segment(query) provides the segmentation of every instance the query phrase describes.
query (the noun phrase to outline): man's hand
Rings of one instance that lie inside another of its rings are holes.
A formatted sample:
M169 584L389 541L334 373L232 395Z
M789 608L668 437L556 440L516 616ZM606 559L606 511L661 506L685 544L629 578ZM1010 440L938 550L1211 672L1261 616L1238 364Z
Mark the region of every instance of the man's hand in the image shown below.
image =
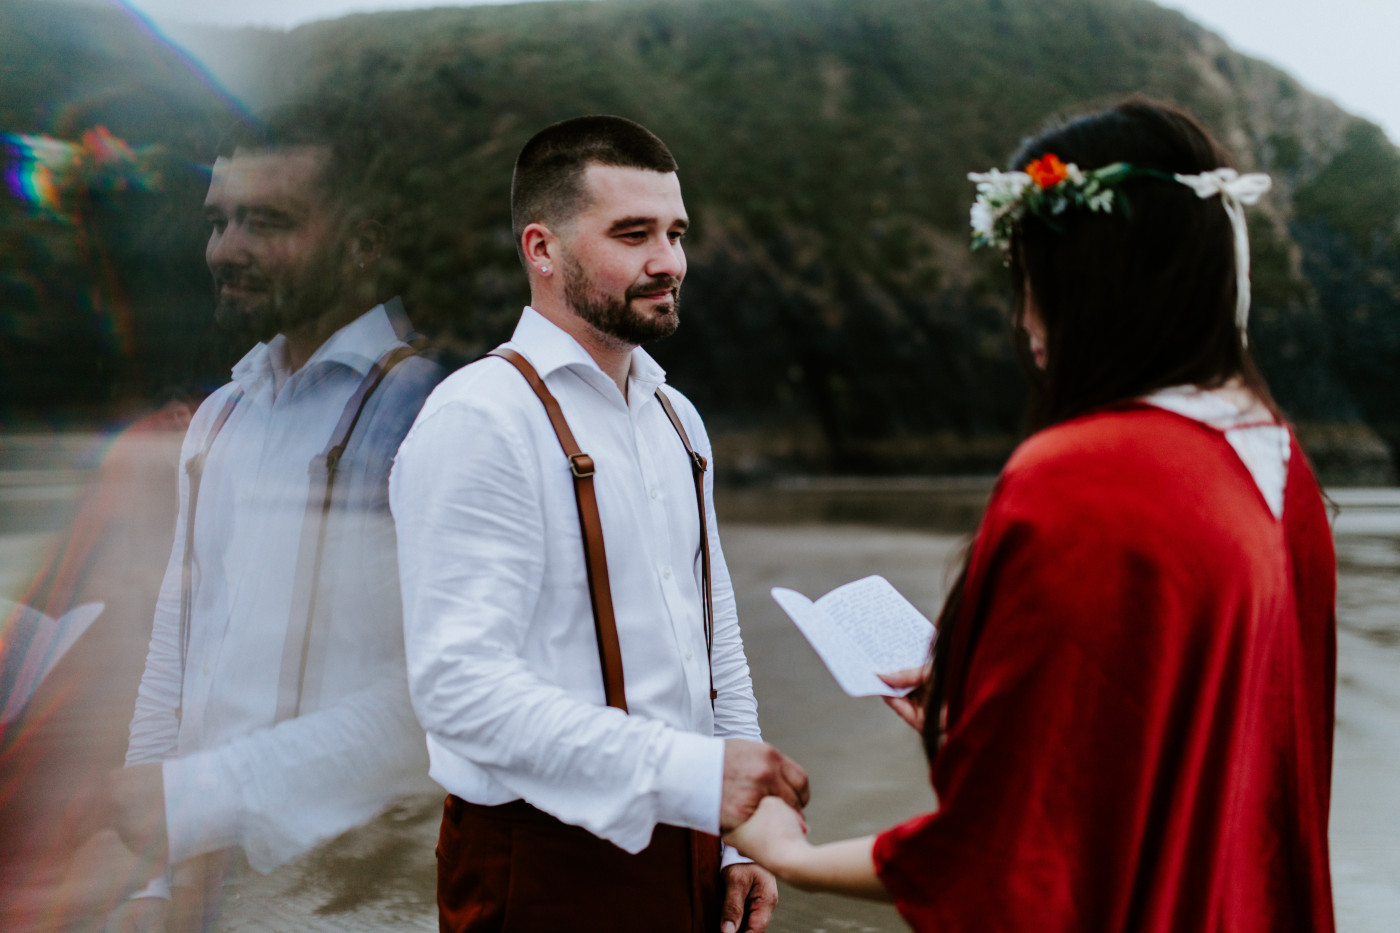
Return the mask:
M117 769L108 774L109 819L125 846L143 862L143 875L148 880L165 872L168 862L168 844L161 763L155 762Z
M127 901L109 914L103 933L166 933L171 911L171 901L165 898L153 897L142 897Z
M921 667L878 675L885 683L896 688L912 688L912 692L903 697L884 697L884 702L909 725L916 731L922 734L925 715L925 696L927 685L931 672L931 666L927 664Z
M735 863L724 870L725 897L721 915L721 933L764 933L778 901L778 891L775 877L768 871L753 863Z
M807 775L799 765L768 744L729 738L725 743L724 766L720 819L721 832L726 832L744 823L753 813L765 796L775 796L799 811L807 803L810 795Z
M91 834L79 845L65 864L22 884L0 901L0 929L26 931L30 933L65 933L69 931L97 929L105 916L131 892L137 861L112 829L106 828Z

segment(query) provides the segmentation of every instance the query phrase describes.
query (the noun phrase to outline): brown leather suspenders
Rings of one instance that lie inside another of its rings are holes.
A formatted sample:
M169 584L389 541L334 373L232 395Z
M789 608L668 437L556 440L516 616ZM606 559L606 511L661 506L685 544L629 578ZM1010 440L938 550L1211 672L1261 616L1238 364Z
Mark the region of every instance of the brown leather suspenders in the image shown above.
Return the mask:
M243 392L240 388L234 390L212 424L199 453L190 458L185 464L189 487L188 492L182 567L179 643L181 667L180 702L176 709L177 722L182 718L183 705L184 675L187 664L190 637L193 593L194 533L199 492L204 466L215 440L243 396Z
M412 347L400 346L385 353L370 369L348 401L326 448L310 465L311 485L308 501L308 524L303 530L294 584L292 607L280 675L276 722L299 715L328 518L338 464L369 398L392 368L416 352ZM183 559L180 617L181 704L176 713L177 720L182 717L184 673L187 664L192 616L195 517L202 473L213 443L244 394L240 388L231 395L208 431L200 452L185 463L189 484Z
M602 530L593 484L594 460L580 450L555 399L529 362L515 351L502 347L491 351L490 355L500 357L513 365L522 374L542 403L570 465L581 527L584 555L607 705L627 712L621 654L611 595Z
M499 346L488 354L508 361L520 372L542 403L570 465L580 520L585 560L607 705L627 712L620 648L610 590L602 530L593 484L594 461L579 449L557 402L528 360L514 350ZM710 672L710 697L712 706L716 698L713 682L712 659L714 625L710 562L703 480L707 465L704 457L694 451L679 419L665 394L658 389L657 397L690 456L699 512L705 636Z
M308 500L308 518L316 528L304 527L300 544L288 627L279 682L276 723L300 715L328 521L338 465L369 397L393 368L416 351L412 347L402 346L388 351L372 367L348 401L335 430L324 451L310 463L311 484Z
M710 559L707 526L707 512L704 495L704 475L707 469L707 460L693 449L682 424L667 396L658 388L656 397L678 434L691 461L696 494L700 529L704 626L710 685L710 698L712 706L717 697L713 681L712 659L713 651L714 622Z

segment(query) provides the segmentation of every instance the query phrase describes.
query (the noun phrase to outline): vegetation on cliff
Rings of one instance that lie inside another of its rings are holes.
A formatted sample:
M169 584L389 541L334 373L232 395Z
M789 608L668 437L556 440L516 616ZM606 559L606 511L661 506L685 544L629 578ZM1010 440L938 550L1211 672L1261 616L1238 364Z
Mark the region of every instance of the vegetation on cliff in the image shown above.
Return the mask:
M997 260L967 250L968 171L1002 164L1021 136L1053 117L1140 93L1177 102L1199 115L1237 154L1242 167L1270 171L1277 187L1251 221L1256 269L1253 345L1289 413L1311 422L1368 422L1394 445L1400 441L1394 375L1400 361L1400 157L1377 128L1312 95L1279 70L1240 55L1180 14L1137 0L603 0L353 16L285 33L205 31L193 43L236 94L256 108L298 95L351 104L383 131L381 171L402 205L397 251L409 313L442 345L468 359L505 336L526 296L509 231L508 190L512 158L529 134L553 120L585 112L618 112L652 127L676 152L692 217L683 328L654 349L675 382L698 402L718 432L751 438L751 453L851 469L956 469L985 464L1017 430L1023 390L1005 334L1006 281ZM225 115L228 104L215 99L202 119ZM29 55L53 54L35 37ZM153 98L174 90L155 82Z

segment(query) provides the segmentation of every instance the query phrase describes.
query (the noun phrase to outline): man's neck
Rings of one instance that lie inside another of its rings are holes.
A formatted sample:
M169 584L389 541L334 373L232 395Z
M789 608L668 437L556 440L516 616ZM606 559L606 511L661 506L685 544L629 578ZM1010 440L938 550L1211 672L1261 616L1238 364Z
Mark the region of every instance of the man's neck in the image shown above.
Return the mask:
M286 339L283 347L284 361L288 374L297 372L332 335L357 318L362 313L345 306L283 332Z
M532 308L570 335L590 356L603 372L611 378L621 391L624 401L628 396L628 380L634 346L602 333L570 309L541 302L547 306L542 307L532 301Z

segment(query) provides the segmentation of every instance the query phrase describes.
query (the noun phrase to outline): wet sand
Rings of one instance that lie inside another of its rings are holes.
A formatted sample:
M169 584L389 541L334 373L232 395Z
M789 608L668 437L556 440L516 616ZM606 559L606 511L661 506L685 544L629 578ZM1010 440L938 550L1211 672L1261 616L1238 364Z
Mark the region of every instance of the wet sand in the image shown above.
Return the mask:
M889 526L913 524L951 529L966 525L967 499L984 493L986 482L918 482L824 489L805 483L778 495L744 494L720 502L724 544L736 590L765 736L808 768L814 793L808 816L815 841L871 833L934 805L917 737L875 698L846 698L767 592L774 585L790 586L813 597L865 573L881 572L929 616L936 615L949 568L965 538L950 530L932 533ZM1390 933L1400 909L1400 676L1400 490L1339 491L1339 684L1332 836L1338 927L1344 933ZM372 823L268 877L252 876L233 892L222 928L229 931L399 931L435 929L433 848L442 795L425 777L422 791ZM68 474L18 476L13 470L0 473L0 595L17 596L67 513L60 507L77 489ZM896 932L906 928L891 908L785 889L772 933ZM883 526L796 522L804 514L849 521L851 495L863 496L863 514L880 516ZM102 710L92 728L124 734L130 710ZM135 563L163 566L166 553L125 555ZM762 524L732 520L753 514Z

